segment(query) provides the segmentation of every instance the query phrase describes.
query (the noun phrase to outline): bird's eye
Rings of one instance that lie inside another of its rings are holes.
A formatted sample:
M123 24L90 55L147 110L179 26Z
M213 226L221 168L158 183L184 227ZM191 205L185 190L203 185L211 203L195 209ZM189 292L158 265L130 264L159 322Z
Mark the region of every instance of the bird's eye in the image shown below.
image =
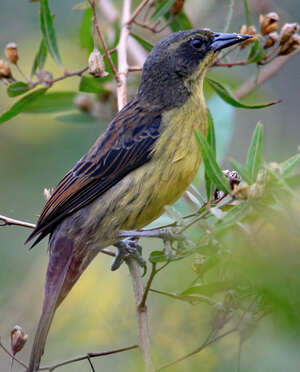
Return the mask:
M190 44L193 48L197 50L201 48L202 44L202 42L198 39L192 39L190 42Z

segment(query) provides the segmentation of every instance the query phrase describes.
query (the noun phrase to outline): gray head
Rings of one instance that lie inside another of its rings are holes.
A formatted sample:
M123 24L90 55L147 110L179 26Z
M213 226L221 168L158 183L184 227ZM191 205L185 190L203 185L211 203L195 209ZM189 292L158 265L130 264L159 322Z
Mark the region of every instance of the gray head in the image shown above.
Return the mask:
M250 37L246 35L216 33L206 29L182 31L171 34L157 43L149 55L143 67L142 78L138 93L141 99L166 108L178 107L182 105L191 93L188 88L186 82L190 79L201 80L210 64L214 61L220 50L245 40Z

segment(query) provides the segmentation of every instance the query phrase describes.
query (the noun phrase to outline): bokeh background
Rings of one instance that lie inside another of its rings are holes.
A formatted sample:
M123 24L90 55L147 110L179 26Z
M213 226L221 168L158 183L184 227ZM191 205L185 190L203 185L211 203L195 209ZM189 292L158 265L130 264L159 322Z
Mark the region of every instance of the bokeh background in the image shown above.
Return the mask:
M0 214L34 223L44 203L43 188L55 186L65 173L86 151L109 122L107 112L102 120L74 123L63 122L56 120L57 113L42 114L22 114L0 127ZM100 351L136 343L137 332L134 302L129 274L125 266L113 274L110 270L111 259L100 254L87 271L58 311L49 336L44 360L45 364L64 359L90 351ZM270 100L279 98L283 101L275 106L261 110L242 110L234 109L216 99L210 102L220 135L219 139L225 166L229 155L243 162L251 135L258 119L265 124L265 139L264 156L267 161L282 161L297 151L300 135L299 114L300 56L296 56L285 65L277 75L248 97L249 101ZM0 233L0 336L3 343L9 345L9 331L18 323L29 335L28 344L19 355L20 359L27 361L35 327L41 310L44 277L47 264L47 244L46 240L30 251L23 245L29 231L20 227L2 227ZM208 309L205 305L195 307L151 293L149 300L151 332L154 342L154 356L161 362L169 361L193 349L205 338L208 329L207 316ZM266 322L245 345L242 361L243 371L298 371L300 367L299 342L289 338L284 328L281 334L274 324ZM33 57L38 47L40 39L38 4L17 0L0 0L0 56L3 57L6 43L14 41L19 45L20 63L26 73L30 71ZM70 72L87 64L87 52L79 47L79 32L82 14L71 10L77 0L50 0L51 8L56 15L55 22L60 50L64 62ZM207 348L203 353L169 370L178 371L234 371L236 367L237 339L233 336L225 339L221 346ZM208 27L214 30L223 30L229 0L187 0L185 9L195 26ZM282 21L300 22L300 4L298 0L248 0L254 20L259 14L278 10ZM189 260L172 265L155 280L154 288L172 292L183 289L193 278ZM140 371L140 362L137 350L94 360L96 371ZM250 67L216 72L227 82L243 82L254 69ZM237 0L230 31L237 32L244 19L242 1ZM79 79L75 77L55 85L54 90L64 90L77 91ZM0 86L0 112L7 110L13 101L6 96L5 86ZM57 369L61 371L90 371L87 361ZM0 371L8 371L9 362L7 356L0 350ZM144 241L145 252L161 247L158 241ZM46 68L58 74L59 70L48 60ZM130 82L134 91L139 75ZM118 8L122 1L113 1Z

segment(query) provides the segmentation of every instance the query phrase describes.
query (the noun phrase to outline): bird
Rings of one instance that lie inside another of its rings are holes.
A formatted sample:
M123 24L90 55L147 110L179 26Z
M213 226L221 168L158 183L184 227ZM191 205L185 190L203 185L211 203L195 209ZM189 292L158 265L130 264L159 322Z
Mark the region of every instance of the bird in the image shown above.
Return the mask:
M110 245L115 245L119 250L129 248L131 241L119 239L120 231L140 229L159 217L164 211L165 206L174 203L185 191L197 173L201 162L201 155L193 131L198 130L206 137L208 125L207 112L203 91L203 83L205 75L221 50L246 40L251 36L232 33L213 32L208 29L193 29L171 33L156 44L145 61L139 86L137 92L116 116L88 151L63 178L54 190L39 217L35 228L28 238L26 243L34 239L32 247L49 234L49 261L46 276L42 312L33 343L27 372L36 372L39 368L49 330L56 310L68 294L83 272L100 251ZM113 264L112 269L117 269L119 264Z

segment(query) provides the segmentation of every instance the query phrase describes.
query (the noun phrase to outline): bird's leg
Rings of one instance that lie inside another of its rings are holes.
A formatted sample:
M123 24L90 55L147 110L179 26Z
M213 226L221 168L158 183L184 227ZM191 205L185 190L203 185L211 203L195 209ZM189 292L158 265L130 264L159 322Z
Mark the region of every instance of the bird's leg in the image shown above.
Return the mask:
M112 271L117 270L126 259L130 256L134 258L139 264L140 266L144 268L144 275L147 267L146 262L142 256L142 247L138 242L136 238L130 238L130 237L120 241L113 245L117 248L116 255L111 265L111 269Z

